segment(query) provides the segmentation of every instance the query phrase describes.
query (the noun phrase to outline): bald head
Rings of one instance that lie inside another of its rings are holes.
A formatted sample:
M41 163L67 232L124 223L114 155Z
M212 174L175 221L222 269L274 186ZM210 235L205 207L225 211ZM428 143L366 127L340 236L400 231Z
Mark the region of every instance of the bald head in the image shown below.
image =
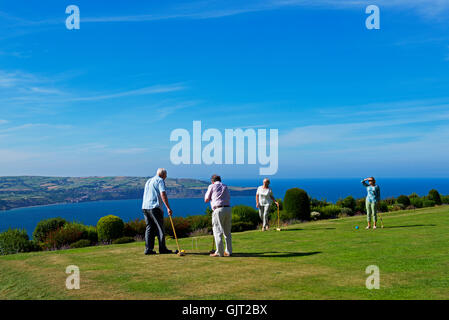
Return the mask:
M167 176L167 171L163 168L159 168L157 171L157 176L162 177L160 178L165 179Z

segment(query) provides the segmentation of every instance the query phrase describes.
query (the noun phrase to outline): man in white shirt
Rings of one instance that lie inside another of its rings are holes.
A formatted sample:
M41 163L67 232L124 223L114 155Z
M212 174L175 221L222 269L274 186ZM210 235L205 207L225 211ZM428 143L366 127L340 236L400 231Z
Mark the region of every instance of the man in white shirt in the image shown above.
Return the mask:
M173 214L168 202L168 198L166 193L165 180L167 176L167 172L164 168L159 168L155 176L151 178L146 182L144 191L142 208L146 223L145 242L145 255L155 254L154 247L155 241L154 239L157 235L159 244L159 253L161 254L172 253L172 251L167 249L165 242L164 223L162 203L164 203L170 216Z

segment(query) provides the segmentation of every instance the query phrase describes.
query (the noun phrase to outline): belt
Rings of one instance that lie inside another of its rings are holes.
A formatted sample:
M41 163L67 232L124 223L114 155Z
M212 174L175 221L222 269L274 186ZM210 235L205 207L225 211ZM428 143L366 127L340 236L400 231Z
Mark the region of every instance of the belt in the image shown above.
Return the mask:
M229 207L231 206L228 205L224 205L220 206L216 206L215 205L214 210L218 208Z

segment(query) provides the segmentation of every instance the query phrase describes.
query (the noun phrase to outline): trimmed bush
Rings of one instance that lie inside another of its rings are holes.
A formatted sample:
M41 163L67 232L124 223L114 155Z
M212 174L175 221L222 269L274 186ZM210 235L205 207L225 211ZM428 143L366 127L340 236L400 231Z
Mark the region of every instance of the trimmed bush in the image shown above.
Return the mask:
M396 200L398 204L401 204L405 207L409 206L411 203L409 198L405 195L401 195L396 199L398 200Z
M87 247L91 245L91 241L87 239L82 239L78 241L71 244L70 247L71 249L76 248L80 248Z
M135 241L133 237L123 237L116 239L112 241L112 244L121 244L130 243Z
M26 231L22 229L15 229L9 228L8 230L0 234L0 255L17 254L17 253L34 251L35 245L29 239L28 235Z
M441 205L442 203L442 201L439 192L435 189L431 189L433 190L430 190L427 198L430 200L434 201L436 205Z
M238 222L245 222L251 224L255 229L260 222L261 221L257 210L251 207L244 205L237 205L232 208L232 221L237 223Z
M44 242L48 234L52 231L56 231L67 223L68 223L65 219L58 217L56 218L52 218L40 221L37 225L33 233L33 239L38 242Z
M292 214L296 218L302 220L310 220L310 199L308 195L304 190L297 188L294 188L287 190L284 199L284 210Z
M341 206L343 208L348 208L352 210L350 211L355 211L356 207L356 200L351 196L349 196L343 199L344 200L339 200L337 203L337 205Z
M123 220L116 216L112 215L107 216L103 217L99 220L97 224L97 228L98 240L101 241L109 242L115 239L117 239L123 236L124 226Z
M138 236L143 238L145 236L146 224L145 220L136 218L135 220L132 220L124 224L124 231L123 235L129 237L134 237Z
M175 217L171 219L174 221L173 222L176 232L178 238L181 238L188 237L191 231L191 227L189 222L186 218L180 217ZM172 228L169 217L164 219L164 225L165 231L170 237L174 238L173 228Z

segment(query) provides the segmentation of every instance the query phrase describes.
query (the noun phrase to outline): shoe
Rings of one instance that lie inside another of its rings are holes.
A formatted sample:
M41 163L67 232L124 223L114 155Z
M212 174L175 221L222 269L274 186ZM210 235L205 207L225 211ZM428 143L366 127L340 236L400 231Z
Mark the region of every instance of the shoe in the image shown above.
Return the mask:
M370 226L368 226L364 229L368 229L366 230L370 229Z
M144 254L147 255L152 255L156 254L156 251L152 250L148 250L150 251L145 251Z
M215 253L209 255L212 257L220 257L219 254Z
M166 249L158 252L161 254L171 254L174 252L172 250Z
M229 257L232 255L226 252L224 254L225 257Z
M377 229L377 227L375 226L373 226L373 229Z

